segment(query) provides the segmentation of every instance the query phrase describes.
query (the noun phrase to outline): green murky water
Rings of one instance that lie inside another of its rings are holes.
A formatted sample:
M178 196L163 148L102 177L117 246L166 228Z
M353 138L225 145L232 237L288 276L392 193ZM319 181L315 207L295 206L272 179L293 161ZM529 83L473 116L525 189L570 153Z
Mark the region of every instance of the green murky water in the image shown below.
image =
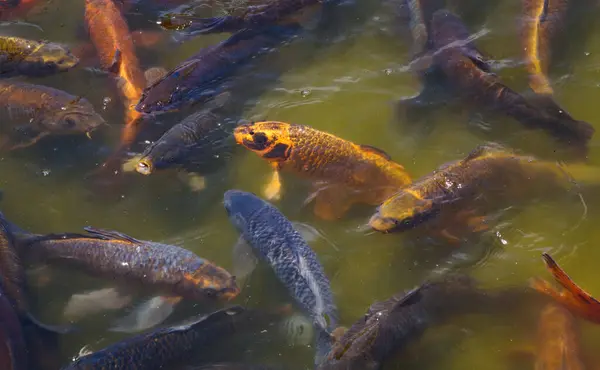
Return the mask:
M279 82L266 86L264 93L247 102L244 119L269 119L306 124L352 141L382 148L418 179L442 164L460 158L486 140L498 140L524 151L560 160L553 143L542 131L527 131L508 118L482 119L493 127L491 131L467 110L440 108L425 122L407 122L395 117L395 100L417 94L421 83L406 67L410 56L409 46L397 32L393 1L360 0L344 7L328 25L329 37L336 40L324 46L320 38L307 36L260 62L260 68L283 70ZM0 161L0 187L4 192L1 209L14 223L37 232L77 231L87 225L115 229L139 238L175 242L226 268L232 268L231 252L238 235L229 224L221 202L223 192L231 187L260 193L269 178L270 168L254 154L239 150L225 169L208 177L206 191L194 193L171 172L144 177L134 173L126 175L126 186L112 191L109 197L98 195L83 178L108 154L118 138L123 119L121 103L110 80L79 68L64 74L33 81L87 97L113 125L107 134L93 139L54 139L24 151L2 154ZM413 286L436 271L462 264L487 286L525 285L531 276L547 276L540 258L541 251L550 251L578 283L600 296L598 278L600 201L593 189L583 189L587 212L577 197L536 203L504 219L477 244L456 248L416 240L412 234L367 234L360 230L373 210L356 210L339 222L325 222L315 218L311 208L302 205L308 191L286 175L283 200L276 204L289 219L315 226L324 236L311 244L329 275L343 325L349 325L364 313L371 303ZM421 369L511 368L510 352L532 345L536 323L519 318L468 317L431 331L388 368ZM576 118L600 125L600 23L591 23L566 32L571 44L552 76L559 103ZM503 66L498 72L510 87L523 90L528 82L521 61L518 23L521 9L519 0L493 1L484 7L478 2L456 0L472 32L486 30L476 45ZM25 19L42 27L44 31L21 25L1 26L0 33L65 42L75 46L88 41L83 26L84 1L53 0L40 12L32 13ZM64 304L73 293L110 286L110 282L62 271L36 271L31 274L37 314L47 321L61 323ZM313 349L276 342L278 346L249 343L237 346L233 359L283 364L294 370L312 367ZM65 359L75 355L85 344L96 350L124 336L106 332L106 327L124 312L92 316L81 322L82 332L65 339L61 346ZM143 68L159 65L171 68L201 48L219 41L223 36L202 36L178 46L165 41L152 48L138 51ZM289 299L266 269L261 269L236 301L255 306L287 303ZM600 328L582 321L582 346L592 360L600 360L595 348L600 341ZM132 29L148 26L149 13L133 8L127 15ZM183 304L168 321L173 322L210 308ZM599 135L591 141L590 164L600 165ZM600 15L600 9L590 6L585 17L592 20ZM49 285L38 285L39 276L51 277ZM476 264L492 245L496 252ZM102 111L104 97L113 99Z

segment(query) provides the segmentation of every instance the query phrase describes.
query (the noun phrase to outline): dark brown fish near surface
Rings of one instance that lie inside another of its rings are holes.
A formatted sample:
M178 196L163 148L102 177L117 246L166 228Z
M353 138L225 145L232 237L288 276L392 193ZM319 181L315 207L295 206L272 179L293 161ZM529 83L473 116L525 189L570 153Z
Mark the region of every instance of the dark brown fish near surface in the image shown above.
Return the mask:
M36 85L13 81L5 80L0 82L0 118L2 122L0 129L0 148L7 149L15 149L30 146L46 136L59 135L86 134L88 135L100 126L106 124L103 118L95 111L93 106L87 99L71 95L63 91L44 86Z
M240 306L233 306L207 315L198 317L185 324L167 328L158 329L144 334L129 338L86 356L79 358L69 365L65 366L62 370L149 370L168 369L182 364L196 353L209 345L219 343L236 332L238 328L247 324L248 316L245 309Z
M318 370L371 370L380 369L388 357L401 350L419 337L431 326L442 324L453 317L471 313L491 313L496 305L506 299L513 299L520 297L511 291L501 291L487 292L478 287L475 281L465 275L448 275L436 281L427 282L412 290L400 293L385 301L374 303L363 317L353 324L350 328L334 345L325 364L320 366Z
M589 123L575 120L567 113L555 107L535 103L527 99L503 84L499 77L492 73L483 59L474 47L464 41L469 37L469 32L459 18L446 10L440 10L434 13L432 27L434 47L437 51L433 61L443 71L450 84L466 99L484 106L507 114L526 126L544 129L560 140L579 147L586 145L593 135L595 130Z
M64 72L74 67L79 63L79 59L71 53L69 49L63 45L51 42L30 40L17 37L5 36L0 36L0 77L9 77L17 75L39 76L43 76L59 72Z

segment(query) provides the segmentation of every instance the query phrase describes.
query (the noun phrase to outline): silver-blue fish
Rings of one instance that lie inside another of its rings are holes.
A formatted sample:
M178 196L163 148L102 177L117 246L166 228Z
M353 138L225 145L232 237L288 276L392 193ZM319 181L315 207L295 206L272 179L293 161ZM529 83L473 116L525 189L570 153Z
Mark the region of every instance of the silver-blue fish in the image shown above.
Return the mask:
M302 308L310 317L318 331L317 351L327 350L323 347L327 342L328 332L337 325L337 309L334 302L329 282L316 255L290 221L275 207L253 194L237 190L228 190L224 196L224 205L231 223L235 226L242 237L252 248L261 260L266 261L272 268L279 279ZM317 363L320 357L318 352L317 357Z

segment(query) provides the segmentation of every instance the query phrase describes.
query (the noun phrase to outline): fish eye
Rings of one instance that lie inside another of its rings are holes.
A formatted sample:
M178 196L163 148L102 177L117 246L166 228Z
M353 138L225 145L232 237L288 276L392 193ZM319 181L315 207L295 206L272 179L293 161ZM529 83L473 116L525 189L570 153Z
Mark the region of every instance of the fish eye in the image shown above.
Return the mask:
M255 143L260 145L262 144L266 144L267 140L267 136L263 133L255 133L257 134L253 135L253 140L254 138Z
M255 134L254 130L250 130L249 133L251 136L254 136Z
M73 118L67 117L64 122L68 128L74 128L76 126L76 122Z
M216 297L217 293L217 291L215 289L211 288L206 288L204 291L204 293L207 297L212 298Z

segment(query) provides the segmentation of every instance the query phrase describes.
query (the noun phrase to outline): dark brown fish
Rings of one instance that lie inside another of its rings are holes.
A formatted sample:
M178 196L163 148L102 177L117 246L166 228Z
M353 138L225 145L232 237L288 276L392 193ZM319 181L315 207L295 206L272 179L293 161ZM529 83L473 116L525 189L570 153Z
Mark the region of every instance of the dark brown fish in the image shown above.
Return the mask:
M76 360L68 366L63 367L63 370L152 370L166 369L183 363L195 353L212 344L217 343L233 335L244 322L248 317L246 310L240 306L233 306L204 316L200 316L187 323L177 326L158 329L144 334L129 338Z
M259 28L267 27L275 24L292 23L297 20L292 16L302 10L309 8L314 8L326 2L335 2L338 0L274 0L262 6L248 6L242 15L229 15L211 18L201 18L183 15L169 15L159 20L159 24L165 28L183 30L187 33L192 35L225 32L236 32L242 29Z
M434 14L432 23L433 43L436 50L434 62L443 72L451 86L466 100L484 107L499 111L512 117L527 127L536 127L547 131L552 135L563 141L576 146L585 146L593 135L595 130L589 123L574 120L569 114L552 104L531 101L504 85L498 76L490 72L489 67L481 55L468 40L469 33L465 26L457 16L445 10L439 10Z
M79 63L79 59L71 53L69 49L63 45L51 42L30 40L17 37L4 36L0 36L0 77L9 77L17 75L39 76L43 76L66 71L74 67Z
M400 293L385 301L374 303L363 317L353 324L350 328L334 345L328 357L328 361L319 367L320 370L379 370L387 358L404 348L423 334L429 327L441 324L458 315L473 313L490 313L494 303L509 297L503 292L495 292L491 294L479 288L474 280L465 275L449 275L437 281L427 282L412 290Z
M102 125L107 124L104 120L94 109L92 105L87 99L71 95L63 91L43 86L5 80L0 82L0 115L3 123L0 132L0 148L9 149L23 148L32 145L46 136L58 135L89 134Z
M28 356L25 340L21 325L21 321L16 313L10 300L4 292L0 291L0 368L8 370L27 370Z

